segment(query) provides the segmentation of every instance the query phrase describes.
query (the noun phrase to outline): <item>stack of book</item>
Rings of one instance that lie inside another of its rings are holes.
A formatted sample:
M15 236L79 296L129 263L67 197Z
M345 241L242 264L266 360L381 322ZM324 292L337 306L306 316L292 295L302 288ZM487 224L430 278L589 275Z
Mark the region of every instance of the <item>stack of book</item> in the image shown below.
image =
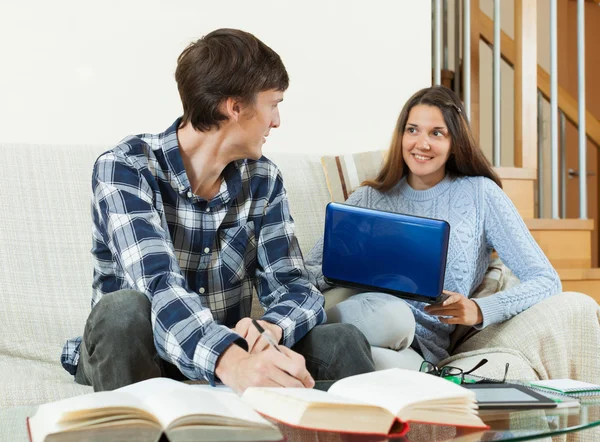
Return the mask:
M557 402L562 403L560 402L576 401L582 404L596 402L600 401L600 385L590 383L571 379L552 379L550 380L530 381L530 387L552 398L556 398Z

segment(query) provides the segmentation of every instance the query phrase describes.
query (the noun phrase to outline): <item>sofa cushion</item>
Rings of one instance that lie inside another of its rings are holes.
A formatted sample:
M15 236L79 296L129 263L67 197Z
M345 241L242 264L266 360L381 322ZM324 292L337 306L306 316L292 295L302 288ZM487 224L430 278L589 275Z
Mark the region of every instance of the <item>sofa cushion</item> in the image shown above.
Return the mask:
M92 267L90 252L91 242L91 227L90 204L92 166L97 156L107 149L96 146L67 146L4 145L0 147L0 155L8 166L0 176L0 207L10 209L0 211L0 261L3 267L0 276L1 295L0 324L0 354L51 364L58 364L63 344L67 338L80 335L90 307Z
M323 235L324 228L325 206L331 201L319 156L293 154L282 152L269 152L264 154L278 166L281 171L285 187L287 191L290 205L290 210L295 223L296 232L302 251L306 256L318 239Z
M0 386L0 408L24 405L32 405L59 400L73 396L93 392L92 387L79 385L74 382L73 377L68 374L56 360L51 363L8 356L0 354L0 376L3 380Z

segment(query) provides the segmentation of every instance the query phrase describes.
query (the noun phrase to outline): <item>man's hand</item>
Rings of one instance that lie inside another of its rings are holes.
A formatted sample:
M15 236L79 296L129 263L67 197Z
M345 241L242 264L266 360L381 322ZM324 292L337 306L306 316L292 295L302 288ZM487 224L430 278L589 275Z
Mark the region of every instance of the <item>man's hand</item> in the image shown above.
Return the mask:
M448 296L441 304L433 304L425 307L425 312L431 315L442 316L448 316L448 318L444 317L439 318L440 322L448 324L473 325L482 323L483 319L481 311L477 303L458 293L447 291L442 292Z
M269 345L266 339L263 338L256 328L252 324L252 319L247 317L240 319L233 330L246 340L248 344L249 353L257 353L267 349ZM258 320L257 322L268 332L276 343L280 342L282 337L283 331L281 327L266 321Z
M278 346L280 352L272 348L253 354L246 353L240 346L233 344L222 353L217 362L215 372L222 382L237 392L242 393L246 388L254 386L271 387L281 387L310 388L314 387L314 380L306 368L304 357L284 346Z

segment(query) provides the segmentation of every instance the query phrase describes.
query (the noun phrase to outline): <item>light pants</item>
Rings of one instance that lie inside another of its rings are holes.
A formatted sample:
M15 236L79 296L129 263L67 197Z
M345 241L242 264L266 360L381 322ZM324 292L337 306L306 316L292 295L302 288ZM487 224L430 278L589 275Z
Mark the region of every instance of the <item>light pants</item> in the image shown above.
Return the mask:
M404 300L384 293L371 292L361 293L356 290L337 287L325 292L325 306L328 323L343 323L352 324L358 328L366 337L371 346L401 351L409 348L414 338L415 332L415 320L410 308Z

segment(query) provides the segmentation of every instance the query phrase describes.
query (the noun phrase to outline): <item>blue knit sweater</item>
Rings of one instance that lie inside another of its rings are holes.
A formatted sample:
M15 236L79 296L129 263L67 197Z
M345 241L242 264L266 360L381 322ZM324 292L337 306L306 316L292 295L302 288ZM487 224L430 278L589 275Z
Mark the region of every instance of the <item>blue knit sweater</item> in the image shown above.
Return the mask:
M452 178L447 176L439 183L430 189L419 191L412 189L404 177L394 188L384 193L365 186L358 188L347 200L347 204L445 220L450 224L451 230L444 285L444 289L470 296L481 283L490 261L490 254L494 248L504 263L512 270L521 281L519 285L491 296L474 300L482 310L483 322L476 327L481 328L505 321L547 297L562 291L558 275L531 235L523 220L506 194L492 181L483 177L470 177ZM436 363L447 357L451 333L456 326L441 323L436 316L429 315L422 310L426 304L408 300L416 321L416 333L413 345L427 360ZM323 291L330 287L324 282L321 268L323 243L322 238L312 250L306 262L308 269L316 280L319 288Z

